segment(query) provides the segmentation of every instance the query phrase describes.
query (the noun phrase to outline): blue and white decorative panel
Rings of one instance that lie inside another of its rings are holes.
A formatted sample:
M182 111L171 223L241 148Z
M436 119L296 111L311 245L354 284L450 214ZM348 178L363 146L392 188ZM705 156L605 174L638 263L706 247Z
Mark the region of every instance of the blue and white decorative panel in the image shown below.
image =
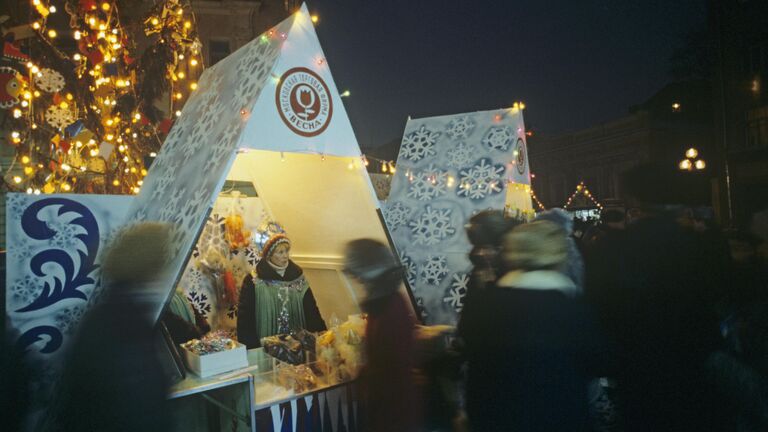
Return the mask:
M384 215L411 287L426 321L431 324L456 324L466 294L471 266L468 257L471 246L464 232L464 226L472 215L484 209L504 210L508 183L530 184L523 118L519 108L418 119L409 119L403 136L397 165Z
M191 96L168 136L150 170L139 195L129 210L128 223L147 221L169 222L175 227L171 248L173 260L170 264L167 283L162 284L167 293L161 293L168 298L174 287L175 278L181 274L198 233L205 221L233 160L245 126L249 121L252 108L265 85L271 80L272 69L280 54L284 38L280 37L289 31L293 21L290 17L261 37L255 39L204 72L198 83L198 88ZM159 316L163 305L159 303L156 315Z
M56 365L52 359L63 351L84 313L98 298L101 291L99 267L101 252L122 225L133 197L102 195L35 195L11 193L7 195L6 210L7 253L6 308L10 324L19 334L18 344L44 364Z

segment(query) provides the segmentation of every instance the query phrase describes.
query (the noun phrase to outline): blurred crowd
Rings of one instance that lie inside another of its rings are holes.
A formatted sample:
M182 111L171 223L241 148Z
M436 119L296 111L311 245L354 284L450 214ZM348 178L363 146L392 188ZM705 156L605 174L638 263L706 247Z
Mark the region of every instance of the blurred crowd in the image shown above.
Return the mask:
M701 431L754 432L768 430L768 212L756 213L743 229L719 229L710 211L687 201L685 183L653 166L640 166L625 174L623 188L629 195L625 209L605 209L598 224L575 223L570 214L558 208L542 212L531 223L508 219L502 212L486 211L477 214L466 224L473 270L458 327L420 325L401 285L403 269L389 246L370 239L353 240L347 247L343 269L366 289L360 309L367 314L366 365L359 378L360 431ZM57 392L47 413L47 431L173 431L164 403L169 382L158 361L153 337L158 288L152 285L167 258L164 249L170 230L158 224L144 224L123 233L104 260L105 283L111 286L110 295L91 311L72 347ZM26 373L19 354L10 346L2 351L2 373L3 427L21 428L27 394L24 390ZM649 195L648 190L662 182L665 193Z

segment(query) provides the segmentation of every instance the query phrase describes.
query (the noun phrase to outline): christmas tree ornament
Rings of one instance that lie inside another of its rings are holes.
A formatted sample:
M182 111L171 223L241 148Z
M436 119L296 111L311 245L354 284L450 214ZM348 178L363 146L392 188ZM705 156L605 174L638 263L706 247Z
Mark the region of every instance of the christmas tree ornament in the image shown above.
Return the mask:
M9 41L4 41L3 56L23 63L29 61L30 57L21 51L14 43Z
M60 73L52 69L47 68L43 68L35 78L34 81L37 88L49 93L55 93L64 89L65 85L65 79Z
M0 67L0 108L4 108L7 109L16 105L19 103L19 98L24 86L24 82L22 77L15 69L8 67Z
M45 119L48 124L56 129L62 129L68 125L74 120L72 115L68 108L63 107L60 105L52 105L46 110Z

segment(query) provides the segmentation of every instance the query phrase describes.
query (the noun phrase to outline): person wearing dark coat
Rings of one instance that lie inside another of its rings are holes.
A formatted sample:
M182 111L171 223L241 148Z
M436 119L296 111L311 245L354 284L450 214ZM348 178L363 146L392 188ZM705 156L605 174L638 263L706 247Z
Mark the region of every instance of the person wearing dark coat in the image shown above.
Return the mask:
M465 306L463 320L468 367L466 408L472 431L587 431L589 420L587 385L591 378L600 376L604 351L603 339L588 309L575 295L577 289L573 282L559 271L566 261L568 248L564 231L550 221L539 221L515 227L504 239L502 257L507 272L496 283L477 293L472 303Z
M261 347L261 338L278 334L284 334L303 329L313 332L326 331L326 326L318 308L314 296L301 268L289 259L290 242L284 234L277 234L267 241L262 250L262 259L257 263L255 275L247 275L244 279L239 298L237 330L238 340L250 349Z
M167 404L167 396L170 383L163 370L155 345L156 314L171 289L165 290L155 284L168 261L171 237L171 226L159 223L144 223L124 229L108 249L102 264L105 291L102 300L86 314L68 351L64 368L42 430L61 432L99 431L104 432L164 432L172 429L172 419Z
M398 289L402 280L402 271L389 248L380 242L369 239L359 239L347 244L345 255L345 271L362 283L366 293L360 307L367 315L365 346L366 363L360 374L360 381L362 389L363 431L372 432L413 432L421 430L422 418L422 397L414 380L415 355L414 346L415 318L405 299Z

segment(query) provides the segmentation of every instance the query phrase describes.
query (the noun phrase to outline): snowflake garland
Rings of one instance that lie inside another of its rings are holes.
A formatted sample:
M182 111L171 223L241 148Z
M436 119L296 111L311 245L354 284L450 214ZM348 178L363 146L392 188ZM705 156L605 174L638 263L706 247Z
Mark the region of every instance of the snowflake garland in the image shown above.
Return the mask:
M445 256L434 255L430 255L421 270L421 277L423 282L432 285L438 285L448 273L447 260Z
M422 201L429 201L442 195L447 191L448 173L437 169L432 163L428 168L415 174L408 175L410 183L407 196Z
M453 275L450 287L447 292L447 296L443 298L444 303L446 303L458 313L462 311L464 304L464 300L467 292L469 280L469 275L464 273L457 273Z
M384 211L384 218L389 228L393 230L401 226L405 226L412 211L412 210L404 205L400 202L395 202L395 203L386 207Z
M503 165L493 165L490 159L483 157L478 164L470 168L460 171L459 187L456 194L475 200L484 198L489 195L502 192L504 184L503 176L505 169Z
M489 146L492 150L507 151L514 137L511 129L508 125L503 127L491 127L482 141L485 145Z
M427 205L424 211L417 219L409 221L409 226L411 230L415 244L430 246L438 243L453 235L457 231L451 225L451 209L434 209Z
M467 116L462 117L451 120L447 129L446 133L450 138L455 140L458 139L466 138L470 135L473 130L475 126L474 122Z
M426 128L423 124L419 129L405 136L402 142L400 153L403 157L412 161L417 162L427 157L436 155L436 151L435 147L437 140L441 134L440 132L434 132Z
M447 159L446 163L449 167L458 168L466 167L472 163L477 155L473 146L463 142L459 142L455 147L446 152Z

